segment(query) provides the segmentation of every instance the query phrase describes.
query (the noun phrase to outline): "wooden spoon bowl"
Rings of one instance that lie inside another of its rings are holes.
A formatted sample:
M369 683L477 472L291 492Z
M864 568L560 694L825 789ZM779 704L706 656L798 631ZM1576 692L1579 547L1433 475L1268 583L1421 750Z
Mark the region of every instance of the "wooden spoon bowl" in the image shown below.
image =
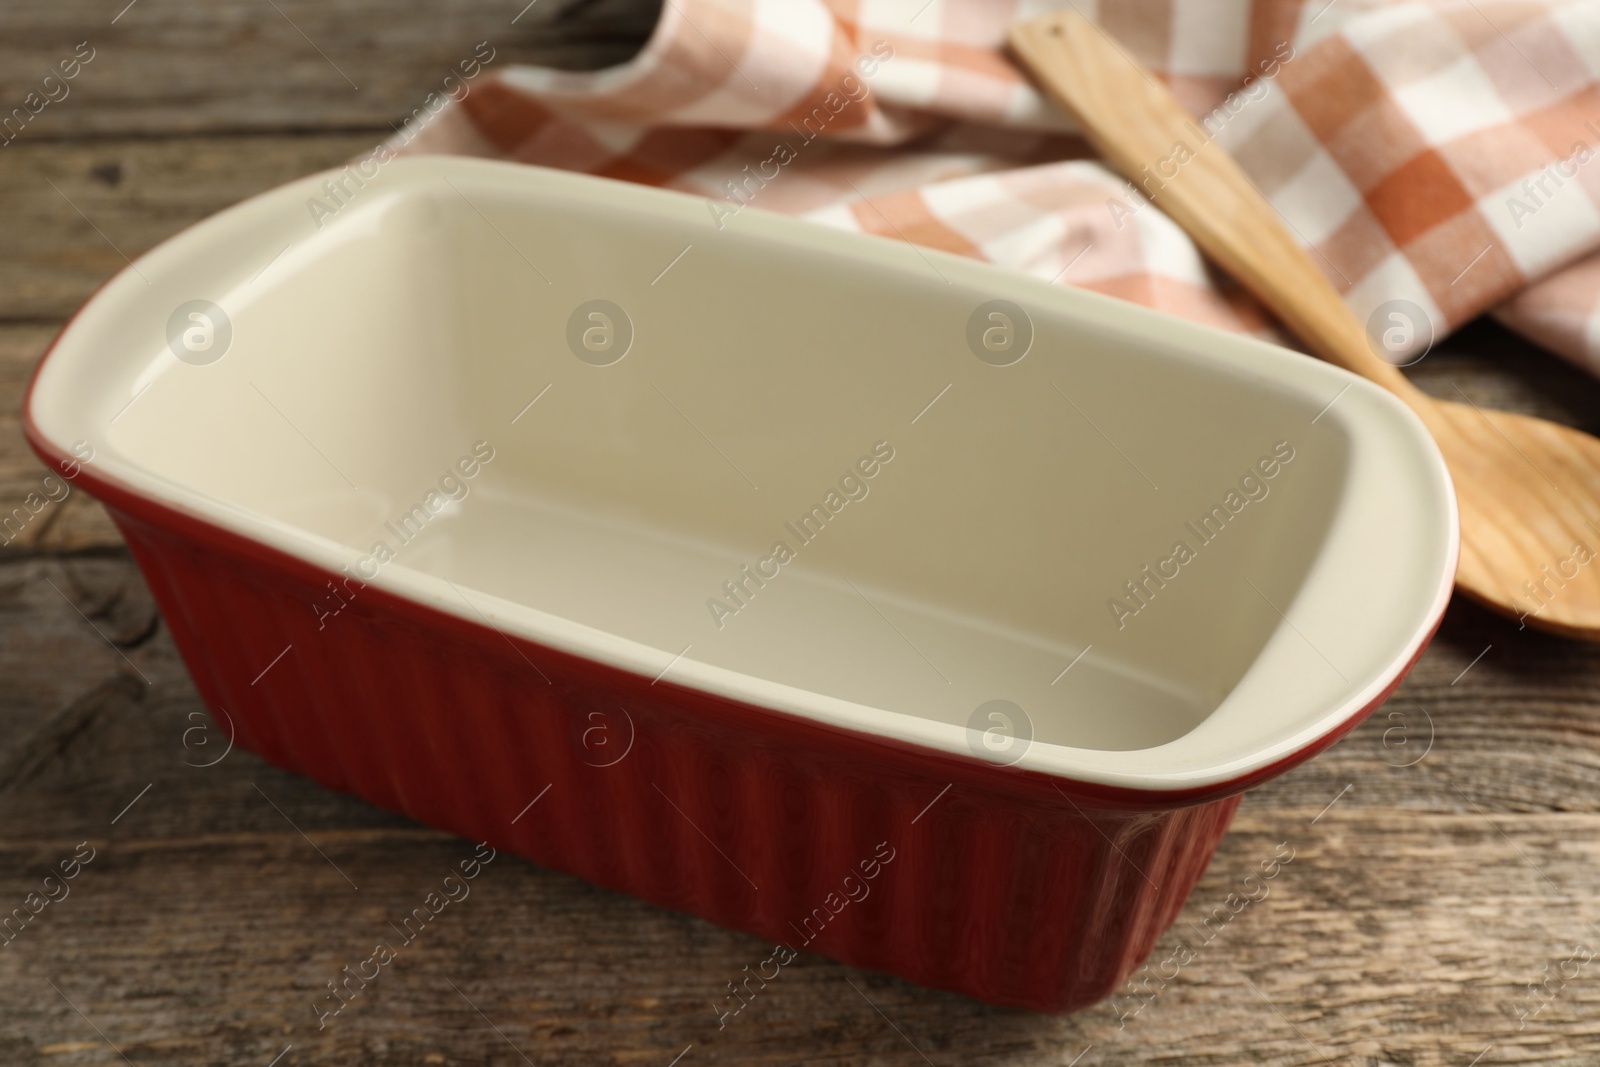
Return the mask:
M1460 403L1432 400L1430 411L1411 405L1423 417L1448 462L1458 499L1462 537L1456 588L1491 608L1511 615L1528 625L1584 640L1600 640L1600 565L1595 550L1600 544L1600 440L1574 429L1541 419ZM1485 437L1500 438L1499 447Z

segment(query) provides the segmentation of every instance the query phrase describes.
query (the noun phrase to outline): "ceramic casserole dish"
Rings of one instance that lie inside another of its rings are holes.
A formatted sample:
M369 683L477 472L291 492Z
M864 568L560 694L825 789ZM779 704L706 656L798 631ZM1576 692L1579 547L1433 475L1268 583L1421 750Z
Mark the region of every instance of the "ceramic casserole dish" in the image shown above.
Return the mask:
M507 163L427 158L308 178L233 207L156 248L107 284L68 324L37 371L26 401L26 431L40 457L105 502L139 563L204 700L244 747L327 786L579 876L770 940L996 1003L1062 1012L1105 997L1149 951L1203 871L1244 790L1306 760L1352 729L1394 689L1437 625L1449 594L1458 543L1448 473L1420 423L1389 394L1308 357L950 255L761 212L720 213L685 195Z

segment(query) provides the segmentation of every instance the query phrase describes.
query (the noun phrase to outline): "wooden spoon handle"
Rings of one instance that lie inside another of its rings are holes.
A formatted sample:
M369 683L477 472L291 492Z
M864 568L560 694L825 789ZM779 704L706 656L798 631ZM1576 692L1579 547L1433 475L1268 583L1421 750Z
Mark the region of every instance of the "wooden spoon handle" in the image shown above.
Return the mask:
M1403 375L1372 352L1364 330L1319 268L1294 240L1276 212L1228 154L1185 113L1167 89L1095 25L1070 8L1011 28L1010 46L1058 106L1077 119L1096 149L1189 234L1201 249L1262 302L1320 356L1412 400L1416 392Z

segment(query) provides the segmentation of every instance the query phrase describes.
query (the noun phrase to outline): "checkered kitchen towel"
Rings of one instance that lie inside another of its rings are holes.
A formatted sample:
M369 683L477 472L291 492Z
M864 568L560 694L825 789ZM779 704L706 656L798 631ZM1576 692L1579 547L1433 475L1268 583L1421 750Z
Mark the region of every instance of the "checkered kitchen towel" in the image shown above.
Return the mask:
M1179 228L1103 165L1003 54L1006 27L1069 0L667 0L650 41L631 62L590 74L510 66L476 80L461 99L406 127L392 147L404 152L451 152L500 157L674 188L707 197L709 214L724 221L747 206L801 215L825 224L908 240L1124 298L1225 328L1270 333L1261 309L1211 271ZM1362 320L1388 300L1414 301L1439 335L1487 310L1530 337L1600 374L1600 0L1076 0L1074 5L1162 76L1278 208ZM1428 323L1400 342L1427 344Z

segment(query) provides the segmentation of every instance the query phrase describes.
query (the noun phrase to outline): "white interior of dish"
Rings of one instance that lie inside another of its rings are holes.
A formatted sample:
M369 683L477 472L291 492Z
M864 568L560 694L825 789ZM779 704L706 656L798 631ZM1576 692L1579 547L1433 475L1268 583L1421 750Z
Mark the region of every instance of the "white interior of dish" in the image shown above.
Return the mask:
M70 327L42 372L31 406L36 425L61 451L88 440L99 472L218 524L455 614L634 671L801 715L957 752L971 751L974 710L994 699L1023 708L1034 736L1020 766L1142 788L1173 788L1229 778L1292 751L1369 701L1408 659L1443 606L1454 561L1454 506L1443 464L1418 423L1388 395L1307 358L961 259L746 210L719 229L701 200L526 167L461 160L396 161L317 226L308 198L328 200L320 175L243 204L166 243L109 284ZM1036 334L1026 358L1006 368L982 363L967 346L968 315L993 297L1025 306ZM209 366L179 361L165 342L168 315L191 299L214 300L232 321L231 347ZM606 367L579 360L566 341L573 309L598 298L624 308L635 335L626 356ZM876 447L882 461L807 544L791 528ZM1233 491L1248 502L1208 544L1190 526ZM1148 603L1120 623L1107 603L1140 582ZM781 540L794 554L759 584L747 577ZM1289 449L1294 457L1265 479L1256 465ZM1188 563L1160 566L1181 539L1194 553ZM494 459L446 478L476 448Z

